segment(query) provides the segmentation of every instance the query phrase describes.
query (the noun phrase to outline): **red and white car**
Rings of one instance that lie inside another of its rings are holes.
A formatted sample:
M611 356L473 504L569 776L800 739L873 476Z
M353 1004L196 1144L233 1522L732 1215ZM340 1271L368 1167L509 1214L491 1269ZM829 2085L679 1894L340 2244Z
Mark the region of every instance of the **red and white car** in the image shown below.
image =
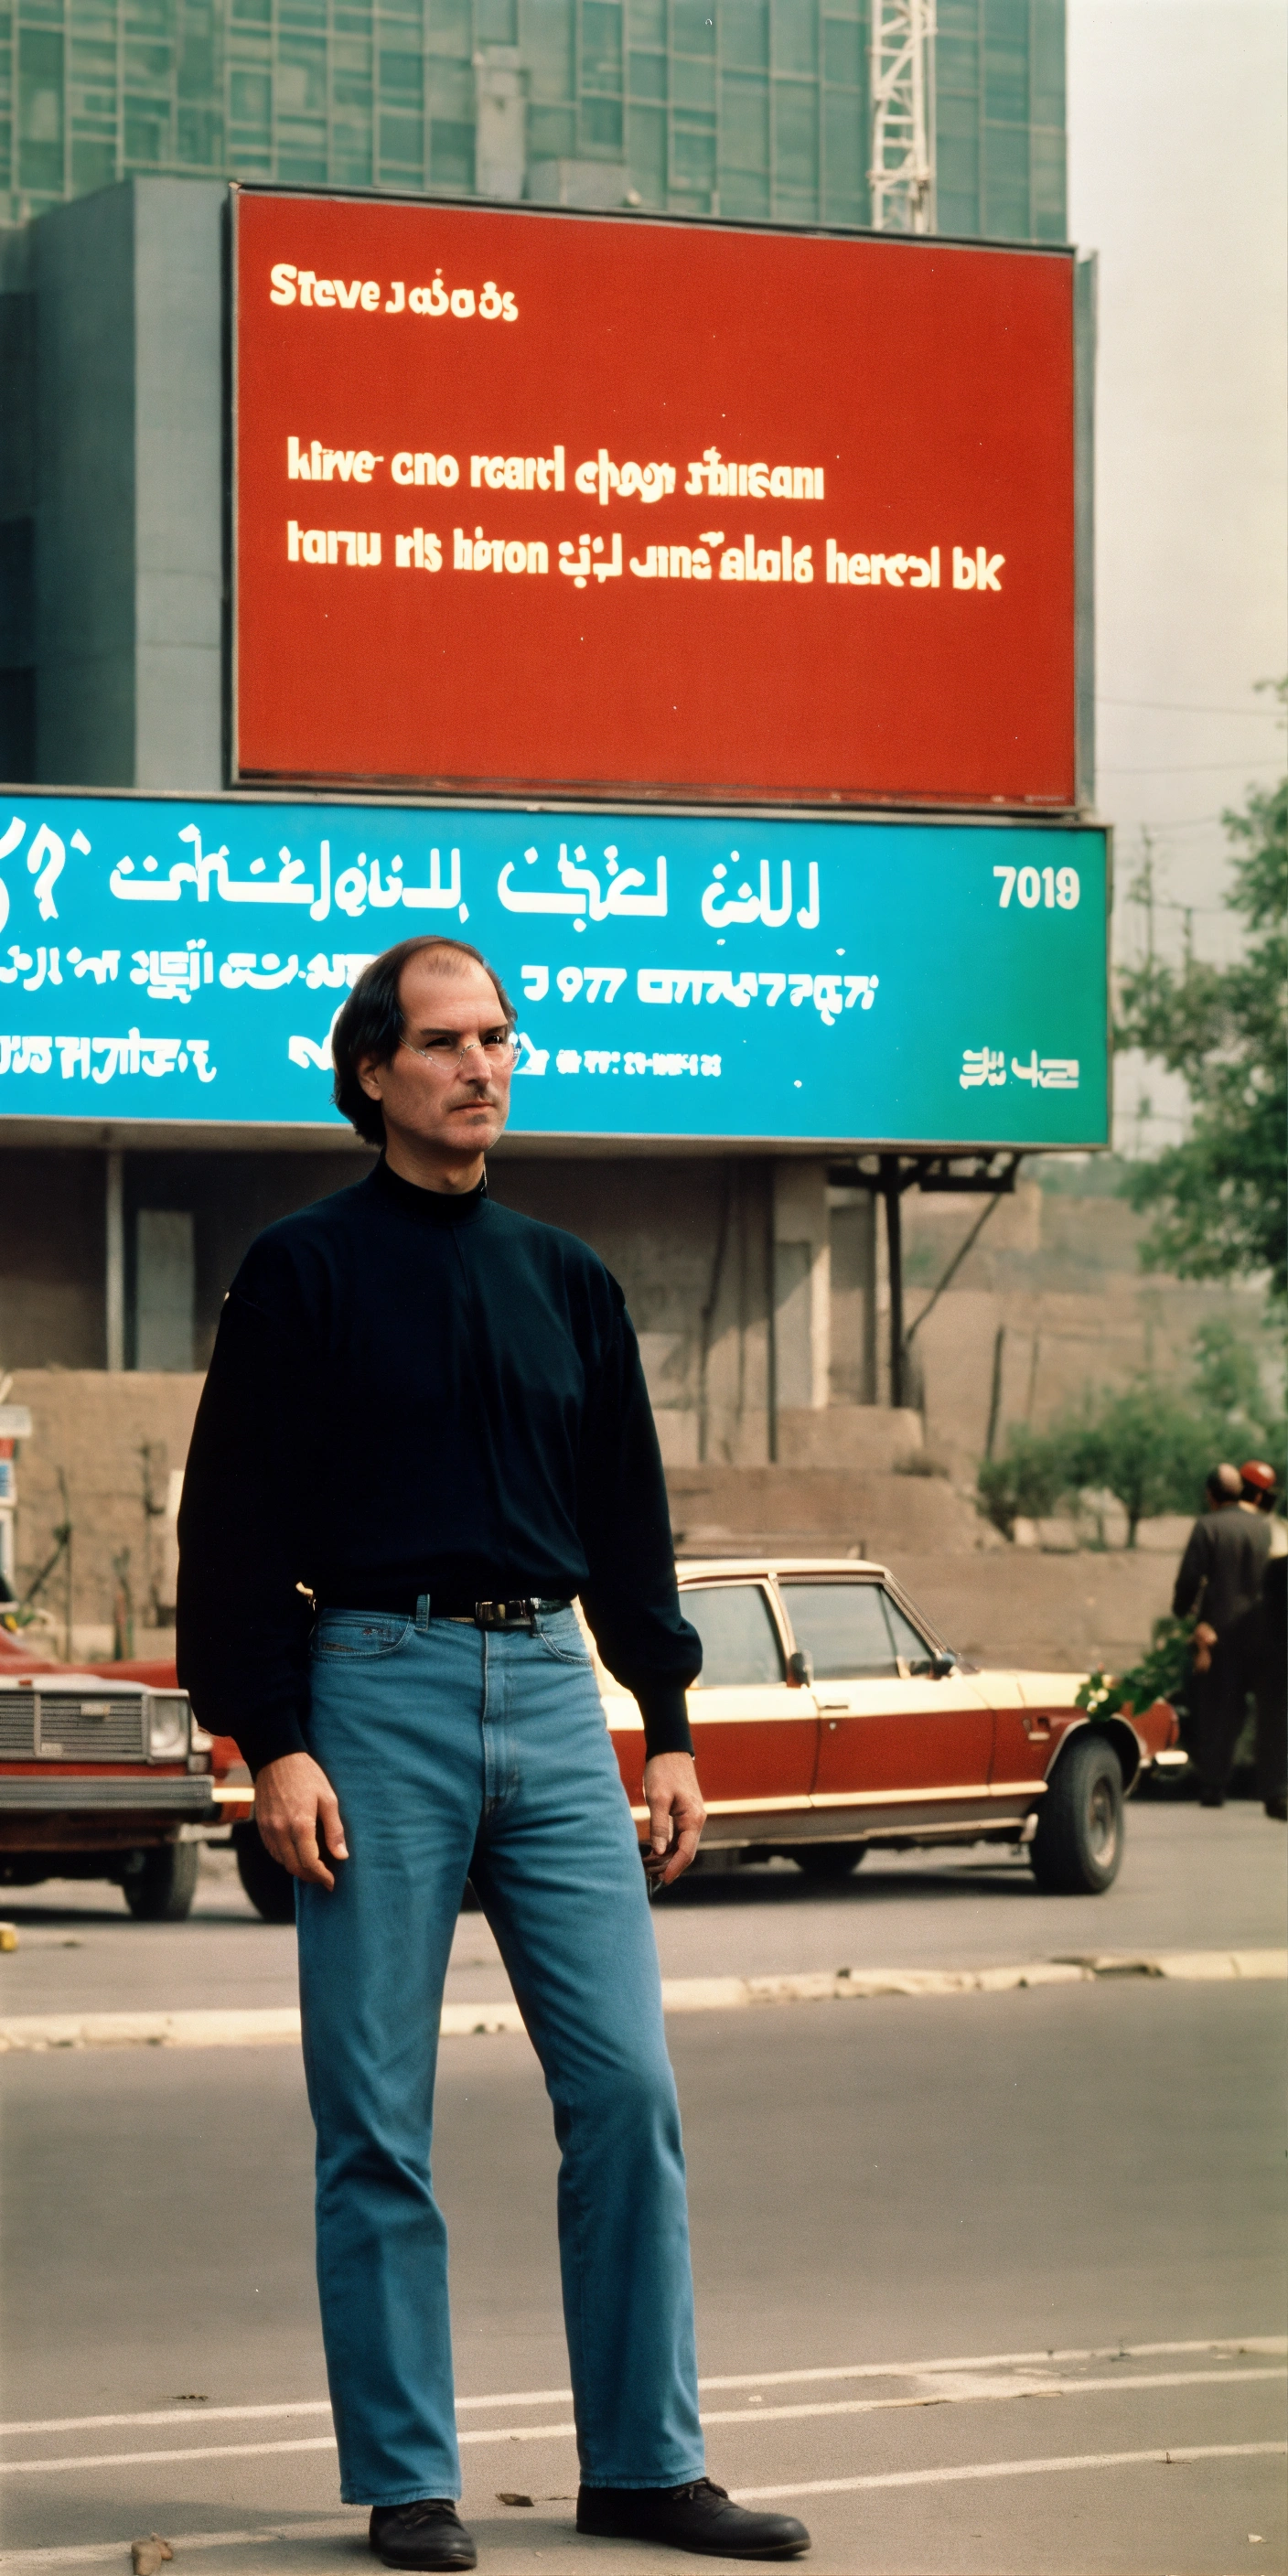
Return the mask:
M1025 1847L1039 1885L1052 1891L1100 1893L1112 1883L1122 1858L1124 1800L1145 1769L1169 1754L1179 1735L1175 1713L1162 1701L1140 1716L1091 1721L1074 1704L1083 1675L973 1668L958 1657L880 1564L812 1557L793 1560L683 1560L678 1567L681 1606L703 1639L704 1669L688 1700L699 1774L708 1813L703 1852L736 1849L748 1860L784 1852L817 1879L842 1879L872 1846L908 1848L992 1843ZM607 1719L635 1818L642 1820L643 1727L633 1701L597 1666Z

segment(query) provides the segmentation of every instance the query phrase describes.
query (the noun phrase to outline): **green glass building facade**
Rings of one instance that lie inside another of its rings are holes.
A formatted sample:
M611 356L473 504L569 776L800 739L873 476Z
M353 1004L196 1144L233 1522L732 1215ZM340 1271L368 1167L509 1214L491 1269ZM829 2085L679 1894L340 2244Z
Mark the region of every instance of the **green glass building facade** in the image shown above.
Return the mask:
M56 203L135 174L213 176L470 196L479 185L479 89L491 66L509 66L518 103L510 183L490 192L754 219L863 226L869 221L868 0L12 0L0 13L0 222L23 222ZM1055 242L1065 237L1065 0L939 0L937 50L938 230L959 235Z

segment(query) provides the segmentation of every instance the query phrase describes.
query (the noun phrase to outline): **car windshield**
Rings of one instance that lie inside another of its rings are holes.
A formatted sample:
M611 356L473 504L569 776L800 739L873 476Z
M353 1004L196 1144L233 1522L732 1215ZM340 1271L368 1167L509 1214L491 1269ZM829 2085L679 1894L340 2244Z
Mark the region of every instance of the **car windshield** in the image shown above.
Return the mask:
M780 1647L766 1595L758 1584L743 1584L687 1586L681 1593L682 1614L697 1630L703 1645L703 1669L694 1689L781 1683L783 1677Z
M927 1644L879 1584L871 1582L784 1581L781 1586L796 1641L810 1653L816 1680L895 1676L900 1659L916 1674L927 1671L930 1651Z

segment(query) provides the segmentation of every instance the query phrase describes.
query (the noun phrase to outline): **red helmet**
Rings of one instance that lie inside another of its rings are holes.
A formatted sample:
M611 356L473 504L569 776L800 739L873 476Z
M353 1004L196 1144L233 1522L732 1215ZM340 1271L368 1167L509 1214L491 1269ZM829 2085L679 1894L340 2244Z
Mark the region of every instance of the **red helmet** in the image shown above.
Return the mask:
M1264 1461L1252 1460L1243 1464L1240 1471L1244 1486L1253 1488L1259 1494L1270 1496L1276 1494L1278 1482L1274 1469Z

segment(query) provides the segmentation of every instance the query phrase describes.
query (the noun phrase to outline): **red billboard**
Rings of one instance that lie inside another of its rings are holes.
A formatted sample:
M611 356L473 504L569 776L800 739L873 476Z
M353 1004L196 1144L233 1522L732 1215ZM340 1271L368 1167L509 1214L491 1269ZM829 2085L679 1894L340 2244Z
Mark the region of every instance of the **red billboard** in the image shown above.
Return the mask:
M800 234L658 220L234 190L234 778L478 794L1057 809L1075 804L1074 261L1068 252Z

